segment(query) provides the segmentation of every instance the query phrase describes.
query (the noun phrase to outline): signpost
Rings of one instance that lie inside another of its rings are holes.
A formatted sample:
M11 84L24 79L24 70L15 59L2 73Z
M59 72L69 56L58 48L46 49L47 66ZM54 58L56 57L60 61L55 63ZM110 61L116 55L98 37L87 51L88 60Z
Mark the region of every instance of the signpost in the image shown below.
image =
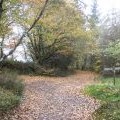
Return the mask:
M114 84L115 86L116 76L116 71L120 72L118 71L120 71L120 67L114 67L110 68L104 68L104 71L112 71L113 72L113 76Z

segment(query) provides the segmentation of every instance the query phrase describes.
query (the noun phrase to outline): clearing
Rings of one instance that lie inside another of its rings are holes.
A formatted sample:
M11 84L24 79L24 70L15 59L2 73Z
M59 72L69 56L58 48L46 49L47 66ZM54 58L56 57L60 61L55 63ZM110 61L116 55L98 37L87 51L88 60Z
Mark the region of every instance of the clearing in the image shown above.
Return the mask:
M25 79L26 89L25 87L25 92L23 100L20 106L15 110L10 113L6 117L1 119L10 120L91 120L91 114L101 105L97 101L89 97L84 95L82 92L82 90L86 85L95 83L94 82L94 78L96 77L96 74L89 72L83 72L79 71L75 74L67 77L42 77L38 76L34 77L26 76L21 76Z

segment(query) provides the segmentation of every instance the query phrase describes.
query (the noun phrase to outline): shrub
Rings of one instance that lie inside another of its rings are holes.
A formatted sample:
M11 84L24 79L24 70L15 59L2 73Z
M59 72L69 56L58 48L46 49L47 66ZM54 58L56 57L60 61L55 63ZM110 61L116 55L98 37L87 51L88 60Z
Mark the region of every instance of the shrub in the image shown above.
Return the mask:
M19 104L20 100L20 96L15 95L11 92L7 90L5 90L2 88L0 88L0 111L5 111L11 109Z
M32 62L22 63L24 62L15 61L11 60L7 60L2 63L2 68L5 69L1 71L6 71L6 69L9 71L13 71L13 72L17 71L17 73L22 74L37 75L41 75L46 72L46 69L44 67Z
M98 73L101 72L102 68L102 62L100 56L96 55L92 55L91 58L91 69L89 70L92 70Z
M5 112L7 110L9 110L17 106L18 105L19 105L23 92L24 85L23 84L21 80L17 77L17 73L16 73L6 70L7 71L2 71L4 72L0 74L0 113Z
M16 71L20 74L30 74L35 72L35 68L33 67L35 67L34 63L30 62L25 63L17 61L11 60L7 60L2 63L2 68L4 69L6 69L4 68L9 69L13 71Z
M18 95L22 95L24 86L22 82L22 80L21 80L17 77L17 73L8 71L4 71L4 73L0 75L0 86L5 89L12 91L14 94Z
M7 70L9 74L9 70L11 75L8 76L16 77L12 74L17 71L17 73L21 74L38 75L56 76L65 76L71 73L71 70L69 70L70 66L73 60L73 56L70 54L61 53L57 53L55 54L49 58L45 60L43 64L42 65L35 63L31 62L27 63L20 62L18 61L8 60L3 62L2 65L3 70L1 71L5 72L0 78L0 79L4 79L4 78L6 71ZM0 80L1 81L2 81L4 80ZM14 79L16 79L15 77ZM12 71L14 72L11 72Z
M65 77L75 73L75 71L71 69L67 70L62 70L58 68L59 69L54 69L53 72L52 70L50 74L49 72L49 76L63 77Z
M71 54L60 53L57 53L53 54L48 60L47 58L47 62L46 60L44 64L46 64L50 67L53 68L51 67L62 69L60 70L64 70L68 69L68 68L73 61L73 55Z

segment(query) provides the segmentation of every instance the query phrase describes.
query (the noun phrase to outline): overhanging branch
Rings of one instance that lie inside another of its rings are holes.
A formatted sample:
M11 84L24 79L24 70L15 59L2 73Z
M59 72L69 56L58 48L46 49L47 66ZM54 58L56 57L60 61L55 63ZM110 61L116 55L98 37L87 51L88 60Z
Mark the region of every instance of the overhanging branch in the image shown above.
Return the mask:
M36 24L40 19L42 16L49 1L50 0L46 0L44 5L42 9L42 11L41 9L37 18L36 18L28 30L25 32L23 34L18 41L18 42L15 46L8 54L3 56L0 60L1 61L5 60L6 58L14 53L17 48L21 43L24 37L33 29Z

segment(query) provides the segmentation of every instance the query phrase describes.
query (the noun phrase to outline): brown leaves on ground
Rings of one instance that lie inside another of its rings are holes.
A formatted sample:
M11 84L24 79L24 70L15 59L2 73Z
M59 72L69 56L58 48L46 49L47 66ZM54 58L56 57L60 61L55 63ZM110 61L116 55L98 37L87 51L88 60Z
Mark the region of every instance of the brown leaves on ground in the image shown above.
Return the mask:
M5 120L90 120L91 118L91 114L99 107L99 103L92 99L82 94L81 89L86 85L94 83L94 79L96 76L96 74L89 72L83 72L78 71L76 74L66 77L42 77L38 76L34 77L26 76L22 76L25 80L26 88L23 100L20 106L20 107L13 111L4 118Z

